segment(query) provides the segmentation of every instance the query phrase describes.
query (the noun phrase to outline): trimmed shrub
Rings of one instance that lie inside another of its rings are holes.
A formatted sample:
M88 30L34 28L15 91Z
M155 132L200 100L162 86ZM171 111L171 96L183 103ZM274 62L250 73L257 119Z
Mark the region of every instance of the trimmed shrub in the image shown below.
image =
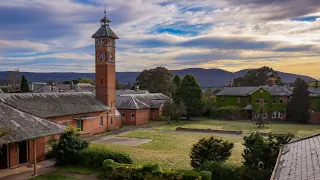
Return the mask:
M212 136L213 137L205 138L201 138L198 143L194 144L191 150L190 159L191 157L191 163L192 167L196 168L200 166L206 161L218 161L223 162L227 160L230 157L232 148L235 146L232 142L223 140L219 138L216 138Z
M182 179L182 175L180 173L173 171L170 169L161 169L158 165L154 164L149 164L144 166L140 165L132 164L123 164L117 163L113 160L109 159L105 159L103 163L103 168L106 178L110 179L119 180L146 180L144 179L153 180L180 180Z
M202 178L200 174L201 173L195 170L179 170L178 172L182 174L183 180L202 180Z
M87 167L92 167L94 168L101 167L105 159L111 159L118 163L122 163L131 164L133 161L131 157L129 155L117 152L111 151L102 146L94 145L95 146L91 146L86 149L82 150L79 154L79 156L81 160L81 164Z
M211 180L212 176L212 173L209 171L200 171L200 175L202 178L202 180Z
M215 108L212 108L210 113L210 117L218 119L233 120L238 120L246 118L245 116L246 116L244 112L241 108L229 106L225 107Z
M76 135L76 131L74 127L69 126L66 130L60 137L59 142L56 149L57 149L56 154L56 161L57 165L68 165L77 164L79 160L79 152L84 149L88 147L89 143L86 139L83 138Z
M221 162L205 161L199 168L200 170L204 170L200 172L207 172L207 171L211 172L210 176L212 179L213 180L240 180L244 179L243 176L243 167L240 167L236 166L226 163Z

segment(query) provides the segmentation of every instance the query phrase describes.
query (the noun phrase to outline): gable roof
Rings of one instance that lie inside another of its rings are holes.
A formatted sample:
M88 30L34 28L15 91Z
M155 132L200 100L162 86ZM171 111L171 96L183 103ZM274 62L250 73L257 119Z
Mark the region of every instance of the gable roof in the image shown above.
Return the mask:
M61 92L59 93L29 93L7 94L0 94L0 101L24 112L43 118L62 116L69 115L85 113L96 112L100 112L109 110L111 109L96 99L94 94L90 92Z
M275 85L271 86L262 86L259 88L258 88L254 91L249 94L251 94L257 90L261 88L262 88L267 91L273 96L288 96L292 95L292 93L287 87L283 86L280 86Z
M151 93L147 94L125 94L117 96L116 97L116 108L119 109L138 109L155 108L159 108L161 107L165 100L169 99L168 97L161 93Z
M216 94L216 96L247 96L249 93L258 88L259 87L225 87L223 90Z
M43 119L21 111L13 108L1 102L0 103L0 129L7 129L8 133L0 137L0 144L5 144L15 142L42 137L50 135L62 133L64 130L65 126Z
M127 89L125 90L116 90L116 95L120 95L131 94L149 94L149 91L147 90L131 90Z
M320 179L320 135L317 135L309 137L300 140L289 143L280 151L278 159L276 165L274 169L273 177L270 178L273 180L302 179L304 178L313 179Z

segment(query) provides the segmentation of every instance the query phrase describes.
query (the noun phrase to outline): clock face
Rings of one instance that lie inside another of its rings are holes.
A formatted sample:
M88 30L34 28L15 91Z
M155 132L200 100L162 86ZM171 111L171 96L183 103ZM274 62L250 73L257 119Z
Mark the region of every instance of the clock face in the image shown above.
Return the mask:
M98 57L99 61L104 61L105 57L104 59L104 54L99 54Z
M109 58L109 62L112 63L114 63L115 59L114 54L113 53L109 53L109 57L107 58Z

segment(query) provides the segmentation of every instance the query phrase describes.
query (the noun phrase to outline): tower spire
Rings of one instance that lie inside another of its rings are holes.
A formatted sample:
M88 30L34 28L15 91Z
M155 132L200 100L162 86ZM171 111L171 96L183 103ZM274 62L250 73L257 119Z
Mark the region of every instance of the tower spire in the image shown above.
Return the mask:
M111 22L106 16L106 8L104 5L104 17L100 20L101 24L101 25L105 25L109 26L109 22Z

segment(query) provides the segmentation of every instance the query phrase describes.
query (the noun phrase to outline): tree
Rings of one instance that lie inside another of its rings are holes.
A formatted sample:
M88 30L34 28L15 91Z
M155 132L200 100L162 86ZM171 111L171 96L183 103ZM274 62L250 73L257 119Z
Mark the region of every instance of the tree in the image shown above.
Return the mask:
M29 92L29 89L28 82L24 75L23 75L21 79L20 88L22 93L23 92Z
M172 73L167 69L163 67L157 67L154 69L144 70L137 76L136 81L139 82L140 88L141 89L147 90L152 93L162 93L168 96L169 96L173 93L174 89L174 84L172 81Z
M273 69L269 67L263 66L263 67L256 69L249 70L243 77L239 77L235 79L234 80L233 84L235 85L233 86L259 86L266 85L267 83L268 77L271 76L278 77L277 81L276 79L276 84L279 85L283 84L283 81L282 83L281 79Z
M88 78L79 78L75 80L72 81L76 84L79 83L88 83L93 85L94 83L92 79Z
M166 118L167 122L170 123L170 120L174 112L174 103L170 100L172 99L169 99L165 101L163 106L161 115Z
M183 102L179 102L181 103L175 107L175 114L178 118L179 122L181 119L181 117L187 114L187 108Z
M177 87L180 85L181 81L181 79L179 75L175 75L173 79L173 82L176 86Z
M230 157L232 148L234 147L234 143L218 138L216 138L212 136L213 137L205 138L201 138L198 143L194 144L191 150L190 159L191 157L191 163L192 167L196 168L200 166L206 161L212 161L223 162L227 160Z
M264 117L265 113L263 107L260 107L259 114L258 112L259 116L256 121L255 124L256 124L258 128L264 128L267 123L268 123L267 118Z
M307 83L303 80L299 78L297 78L294 84L294 90L291 98L287 107L287 117L289 121L300 123L307 123L309 119L309 94L308 87Z
M18 80L19 82L19 70L13 70L15 71L8 72L8 92L14 92L19 89Z
M56 160L58 165L65 165L76 164L79 157L79 152L82 150L87 148L89 144L89 142L85 139L81 137L76 135L76 128L69 126L65 131L60 137L59 142L56 148Z
M175 104L179 104L183 101L187 108L187 117L194 116L198 116L202 114L203 110L203 106L204 104L202 98L202 91L199 84L198 83L194 77L194 76L187 74L183 79L181 83L177 89L173 97Z

